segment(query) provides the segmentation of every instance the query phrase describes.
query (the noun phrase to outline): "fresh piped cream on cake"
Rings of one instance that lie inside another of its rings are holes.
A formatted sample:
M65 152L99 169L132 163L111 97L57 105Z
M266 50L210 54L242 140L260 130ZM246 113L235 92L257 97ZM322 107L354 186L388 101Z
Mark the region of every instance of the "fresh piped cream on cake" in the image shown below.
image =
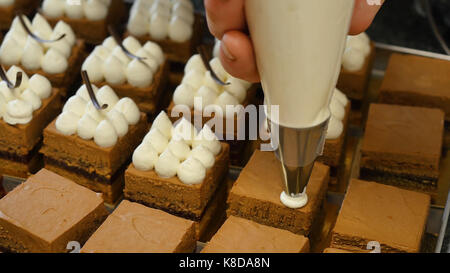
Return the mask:
M366 33L362 33L354 36L348 36L347 39L346 48L342 60L342 64L345 70L352 72L359 71L364 65L366 59L369 55L371 51L370 39Z
M94 85L91 86L100 105L107 104L107 109L97 110L90 98L87 88L84 84L78 90L75 95L69 98L65 104L62 112L56 120L56 129L61 133L65 135L77 135L81 138L87 140L93 139L96 144L101 147L111 147L115 145L120 137L125 136L128 132L130 125L134 125L138 123L141 115L137 105L132 99L125 97L120 99L116 94L112 88L106 85L99 89Z
M63 21L59 21L53 29L44 17L37 13L31 23L25 16L23 18L30 31L41 38L47 40L51 40L59 38L62 34L66 34L64 38L56 42L41 43L29 36L17 17L13 21L9 31L6 35L0 48L0 60L1 64L10 66L20 64L25 68L31 70L42 69L45 73L53 74L62 73L66 71L68 67L68 60L76 41L75 35L71 27Z
M8 7L12 5L13 3L14 5L14 0L0 0L0 7Z
M187 120L184 117L173 124L167 115L163 110L154 121L150 130L141 143L134 152L133 157L133 164L136 169L143 171L150 171L154 169L157 174L163 178L170 178L176 176L185 184L199 184L205 179L207 170L213 166L215 162L215 156L219 154L222 146L216 136L206 124L198 133L196 128Z
M50 81L42 75L36 74L29 78L22 69L16 66L12 66L6 73L8 79L14 84L17 72L22 72L22 80L21 84L18 88L10 89L5 81L0 81L0 117L7 123L11 125L22 124L27 124L33 119L33 112L41 108L43 102L41 101L51 96L52 88Z
M343 121L345 117L346 110L345 109L349 102L345 94L336 88L333 94L330 105L331 118L330 118L326 135L326 139L335 139L339 138L342 133L344 129Z
M220 107L224 112L227 105L235 106L243 103L247 96L247 90L251 87L251 83L245 81L234 77L228 74L217 57L212 59L210 63L212 69L221 80L231 84L223 86L218 84L212 77L210 72L205 67L200 55L196 54L191 57L185 66L184 75L182 82L176 89L173 96L174 105L185 105L198 111L202 110L204 111L206 107L211 105ZM202 104L193 104L196 97L201 98Z
M47 16L52 18L56 18L66 16L72 19L80 19L85 18L92 21L96 21L105 19L107 17L108 11L112 0L80 0L76 1L70 0L44 0L42 6L42 12Z
M194 8L190 0L136 0L131 8L130 15L127 27L128 31L133 35L138 36L143 36L148 34L155 40L163 40L168 38L173 41L181 43L189 40L193 34L193 27L195 19L194 12Z
M92 82L98 83L104 80L109 84L114 85L118 85L128 83L136 87L148 87L153 81L154 74L158 71L165 59L162 49L156 43L149 41L143 46L138 40L129 35L123 42L123 46L131 53L136 56L145 58L141 60L130 58L121 48L112 37L107 38L101 45L96 46L94 50L84 62L82 66L82 70L86 70Z

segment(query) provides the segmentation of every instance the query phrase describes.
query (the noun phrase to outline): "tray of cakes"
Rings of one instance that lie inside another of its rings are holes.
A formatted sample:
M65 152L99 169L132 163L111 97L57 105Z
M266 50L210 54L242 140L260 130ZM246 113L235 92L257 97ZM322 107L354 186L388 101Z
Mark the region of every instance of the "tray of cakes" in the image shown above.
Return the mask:
M102 1L92 9L72 10L47 0L31 21L25 17L11 17L11 26L0 48L0 61L5 68L5 77L0 84L0 197L0 231L6 234L0 244L1 252L165 252L318 252L333 253L376 252L440 252L447 249L446 227L450 208L448 197L450 182L450 98L449 87L450 57L442 55L375 43L365 34L349 37L338 82L330 106L332 115L327 132L322 156L316 161L306 191L310 200L304 208L289 209L280 202L283 180L278 160L273 152L261 150L270 139L263 121L255 137L241 140L238 124L250 129L249 119L226 113L226 106L257 108L264 103L260 86L236 78L227 73L214 52L207 65L202 55L195 54L205 19L194 12L190 0L137 1L131 6L122 41L107 31L106 25L122 18L119 1ZM26 28L48 39L57 39L62 32L69 34L58 43L46 45L27 37ZM207 107L223 111L214 129L202 115ZM168 85L170 64L183 68L174 86ZM26 51L42 54L40 63ZM59 66L47 65L46 59L57 59ZM77 79L80 68L84 71L82 83ZM85 48L84 41L97 45ZM209 46L217 51L218 43ZM178 109L188 109L172 115Z

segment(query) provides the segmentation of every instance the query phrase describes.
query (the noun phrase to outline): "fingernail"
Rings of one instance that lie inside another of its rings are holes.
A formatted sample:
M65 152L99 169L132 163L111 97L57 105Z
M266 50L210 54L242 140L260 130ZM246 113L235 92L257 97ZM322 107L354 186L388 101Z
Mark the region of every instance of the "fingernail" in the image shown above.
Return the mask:
M225 43L222 42L221 45L222 50L226 58L230 60L231 61L235 61L236 59L230 52L226 46Z

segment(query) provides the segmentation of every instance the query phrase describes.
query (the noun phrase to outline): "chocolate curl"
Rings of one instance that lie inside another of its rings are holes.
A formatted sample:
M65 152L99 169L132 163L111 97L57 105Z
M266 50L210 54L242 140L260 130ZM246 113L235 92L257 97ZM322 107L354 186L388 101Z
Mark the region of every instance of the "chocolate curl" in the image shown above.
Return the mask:
M116 31L114 30L113 26L109 25L108 28L108 30L110 34L114 39L115 41L125 54L132 59L136 59L146 64L142 61L146 59L145 57L140 57L133 54L127 49L123 46L122 41L120 37Z
M108 104L104 104L100 106L100 105L96 97L91 84L87 71L83 70L81 73L82 78L84 83L85 84L90 97L93 104L96 109L99 110L106 109L108 106Z
M215 73L210 65L209 61L210 57L209 56L208 51L204 45L201 45L197 47L197 50L205 66L210 72L213 79L220 85L225 86L230 84L229 82L227 83L223 82Z
M0 76L2 80L6 82L9 89L14 89L20 87L20 86L22 82L22 72L18 72L16 75L16 80L14 85L9 79L8 79L3 67L1 65L0 67Z
M18 13L17 15L21 24L29 36L30 36L38 42L41 43L51 43L56 42L62 39L66 36L66 34L62 34L61 36L56 39L52 40L46 40L39 37L33 33L31 31L26 24L22 16L24 15L22 13Z

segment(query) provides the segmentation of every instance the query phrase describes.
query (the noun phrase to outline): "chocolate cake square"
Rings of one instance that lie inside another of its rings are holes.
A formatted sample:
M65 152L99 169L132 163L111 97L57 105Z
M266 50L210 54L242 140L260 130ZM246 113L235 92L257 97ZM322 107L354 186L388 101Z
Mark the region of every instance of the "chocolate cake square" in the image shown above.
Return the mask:
M450 61L424 57L420 56L408 55L393 53L390 58L389 63L380 90L379 101L383 103L438 108L445 112L446 121L450 121Z
M425 194L406 190L391 186L354 179L350 183L342 206L337 219L335 226L332 231L332 236L331 247L338 248L350 251L364 251L370 241L375 241L380 244L382 253L419 252L424 233L430 205L430 196Z
M101 43L108 35L108 25L119 25L126 16L126 8L125 4L123 0L111 0L107 13L106 17L102 19L94 20L89 20L84 13L80 18L76 18L70 17L67 14L63 13L63 15L54 17L46 13L45 7L42 7L39 12L47 19L49 23L53 26L59 21L63 21L70 25L73 29L77 36L87 41L88 43L95 44Z
M85 244L81 250L82 253L187 253L192 252L196 249L195 227L193 222L185 219L174 216L162 211L146 207L140 204L131 202L124 200L106 220Z
M320 211L322 207L326 192L329 180L329 167L317 162L313 168L310 180L306 188L306 192L308 196L308 202L306 206L298 209L290 209L283 205L280 200L280 193L284 191L284 185L280 161L278 160L273 152L264 152L256 150L250 160L241 172L230 193L227 214L245 218L261 224L287 230L297 234L308 236L312 230L313 226L319 218Z
M309 241L306 237L292 233L288 231L259 224L249 220L237 217L230 216L201 252L204 253L300 253L309 252Z
M27 181L17 187L0 200L0 250L7 252L66 252L67 244L72 241L83 244L105 219L107 215L101 196L73 182L47 170L43 169L35 175L29 177Z
M407 189L415 190L435 195L437 191L439 172L439 166L443 139L444 121L444 114L440 109L380 104L371 104L361 148L360 175L362 179L375 181L396 186Z
M42 159L38 152L41 146L43 137L43 130L55 117L61 109L61 90L57 88L53 88L49 97L41 100L41 107L33 112L33 116L31 121L25 124L18 124L12 125L7 123L0 117L0 175L6 175L15 177L24 178L37 171L43 167Z

